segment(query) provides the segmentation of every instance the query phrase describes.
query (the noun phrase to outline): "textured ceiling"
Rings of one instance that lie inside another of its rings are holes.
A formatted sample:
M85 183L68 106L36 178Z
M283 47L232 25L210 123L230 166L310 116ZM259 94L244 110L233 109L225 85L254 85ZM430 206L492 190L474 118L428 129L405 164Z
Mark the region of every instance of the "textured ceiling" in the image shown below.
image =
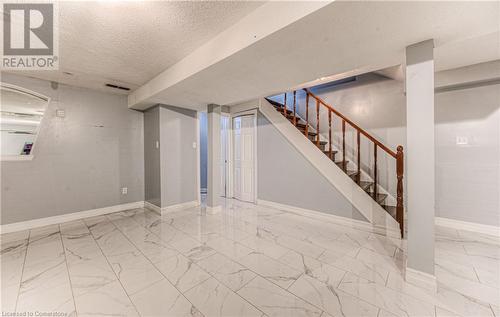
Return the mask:
M39 78L53 80L69 84L91 88L110 89L102 87L105 82L116 83L133 89L143 84L163 70L175 63L262 4L264 2L244 1L109 1L88 2L79 1L75 2L59 2L59 12L60 38L59 43L60 71L29 72L23 74ZM70 72L74 75L64 74Z

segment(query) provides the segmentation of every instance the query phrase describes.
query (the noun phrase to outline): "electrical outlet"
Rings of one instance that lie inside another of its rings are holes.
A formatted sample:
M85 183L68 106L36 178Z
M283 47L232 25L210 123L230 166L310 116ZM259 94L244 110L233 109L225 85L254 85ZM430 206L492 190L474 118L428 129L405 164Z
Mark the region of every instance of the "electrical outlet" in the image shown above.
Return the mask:
M122 189L121 187L121 191L122 195L126 195L128 192L128 188L127 187L123 187Z

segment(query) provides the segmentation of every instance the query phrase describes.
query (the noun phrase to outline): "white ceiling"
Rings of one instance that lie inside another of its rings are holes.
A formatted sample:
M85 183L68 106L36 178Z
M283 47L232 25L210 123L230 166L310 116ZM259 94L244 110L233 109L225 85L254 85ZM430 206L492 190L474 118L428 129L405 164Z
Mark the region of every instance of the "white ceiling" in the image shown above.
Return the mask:
M210 64L195 71L189 70L191 76L172 80L180 71L183 61L166 70L154 80L129 96L129 106L140 110L153 103L160 102L200 110L208 103L231 104L288 90L306 83L317 83L317 79L327 77L333 79L381 69L403 63L406 46L429 39L435 39L435 59L436 71L500 59L500 2L456 1L433 2L429 1L362 1L336 1L301 18L277 31L250 43L238 51L214 64ZM260 24L270 23L265 19L260 19ZM259 12L266 4L250 14Z
M103 87L105 83L112 83L135 89L175 63L262 4L262 2L246 1L98 1L94 2L82 1L60 1L59 6L59 16L60 36L59 41L60 71L19 72L22 74L88 88L103 89L119 93L113 89Z

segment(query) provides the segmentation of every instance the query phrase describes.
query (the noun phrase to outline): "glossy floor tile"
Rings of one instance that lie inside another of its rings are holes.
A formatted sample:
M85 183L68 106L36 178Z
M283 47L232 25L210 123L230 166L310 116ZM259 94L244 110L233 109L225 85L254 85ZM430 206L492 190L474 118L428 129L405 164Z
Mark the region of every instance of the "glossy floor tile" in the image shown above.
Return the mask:
M3 314L31 312L63 314L69 316L313 316L321 317L356 316L388 317L393 316L481 316L500 317L500 242L498 238L481 234L438 227L436 231L436 275L439 283L435 294L404 282L405 242L348 226L323 221L276 209L226 199L221 213L208 214L200 207L159 215L147 209L135 209L1 236L1 305Z

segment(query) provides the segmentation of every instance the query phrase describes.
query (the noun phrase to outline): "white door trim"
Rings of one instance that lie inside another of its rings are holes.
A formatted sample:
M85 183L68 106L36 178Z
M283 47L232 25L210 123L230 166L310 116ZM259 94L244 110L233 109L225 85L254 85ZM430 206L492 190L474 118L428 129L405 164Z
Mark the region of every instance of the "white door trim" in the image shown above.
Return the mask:
M196 182L195 182L197 197L196 195L199 206L201 203L201 169L200 148L201 144L200 133L201 133L200 128L200 111L197 111L196 116L196 157L197 155L196 164L196 170L197 168L196 175Z
M226 192L227 198L234 198L233 183L233 161L232 157L233 153L233 132L232 117L230 113L221 113L222 116L228 117L229 122L228 123L227 150L227 154L226 177Z
M231 122L231 143L229 155L231 162L230 166L231 166L230 170L231 178L231 197L235 196L234 195L234 188L233 183L234 167L233 163L234 159L234 154L233 150L234 138L233 128L232 126L234 118L247 115L254 115L254 197L253 201L256 205L257 201L257 188L258 190L257 168L258 164L257 163L258 159L257 154L258 154L257 150L258 146L257 133L257 123L258 109L252 109L250 110L243 111L231 114L230 122Z
M230 151L232 141L231 143L232 137L231 139L232 131L232 119L230 114L228 113L221 113L221 118L223 117L227 118L228 122L226 133L226 155L227 161L225 165L224 166L225 169L224 173L225 177L225 197L228 198L232 198L233 196L231 188L231 181L230 157L232 152ZM221 146L222 148L222 144L221 142Z

